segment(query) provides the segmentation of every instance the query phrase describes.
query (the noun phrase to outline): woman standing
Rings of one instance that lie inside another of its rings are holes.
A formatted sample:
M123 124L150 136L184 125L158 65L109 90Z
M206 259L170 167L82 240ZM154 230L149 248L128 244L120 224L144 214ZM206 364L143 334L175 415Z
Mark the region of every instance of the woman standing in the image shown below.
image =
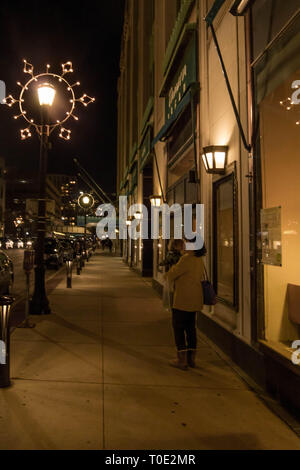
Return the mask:
M197 343L196 324L196 312L201 310L203 306L202 282L204 279L204 268L203 257L206 252L204 245L201 250L189 251L184 254L176 265L174 265L164 276L170 281L174 281L175 288L172 312L172 322L177 350L177 359L171 362L172 366L185 370L189 366L195 368L195 362Z
M167 254L165 258L159 265L165 267L167 273L173 265L177 264L181 257L184 253L185 247L185 243L183 239L171 239L168 245L168 250ZM166 278L163 290L163 304L166 309L171 312L173 303L173 293L174 289L173 282L171 282Z

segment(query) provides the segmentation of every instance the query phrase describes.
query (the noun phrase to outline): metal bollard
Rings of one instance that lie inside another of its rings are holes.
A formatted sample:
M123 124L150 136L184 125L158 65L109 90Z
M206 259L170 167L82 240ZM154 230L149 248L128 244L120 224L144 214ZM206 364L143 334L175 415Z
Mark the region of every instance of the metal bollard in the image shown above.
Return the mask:
M9 328L10 312L11 306L14 301L14 298L10 296L0 296L0 388L2 388L10 386L10 365L9 361L10 357L10 333Z
M78 253L76 256L77 273L77 275L80 275L81 269L81 257Z
M72 288L72 277L73 261L71 260L67 260L66 263L67 282L67 288Z
M82 251L81 262L81 268L85 267L85 260L84 262L86 255L85 251Z
M30 278L34 265L35 252L34 250L26 249L24 252L23 268L25 273L26 279L26 293L25 314L25 318L24 322L21 323L23 324L18 325L18 328L34 328L35 324L30 322L28 317L29 315L30 292Z

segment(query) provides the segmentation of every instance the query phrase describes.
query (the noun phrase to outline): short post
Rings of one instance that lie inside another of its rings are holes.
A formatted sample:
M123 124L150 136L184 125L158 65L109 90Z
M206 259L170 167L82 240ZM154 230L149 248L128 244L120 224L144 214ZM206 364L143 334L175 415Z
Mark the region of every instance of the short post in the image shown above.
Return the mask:
M81 256L82 255L78 254L76 256L77 273L77 275L80 275L81 269Z
M35 324L29 322L29 315L30 293L30 279L34 266L35 252L34 250L26 249L24 252L23 268L25 273L26 279L26 291L25 314L25 318L24 322L20 325L17 327L22 328L34 328Z
M10 386L10 333L9 326L10 314L11 306L14 300L12 296L0 296L0 388L2 388Z
M67 282L67 288L72 288L72 277L73 261L71 260L66 260L66 264Z

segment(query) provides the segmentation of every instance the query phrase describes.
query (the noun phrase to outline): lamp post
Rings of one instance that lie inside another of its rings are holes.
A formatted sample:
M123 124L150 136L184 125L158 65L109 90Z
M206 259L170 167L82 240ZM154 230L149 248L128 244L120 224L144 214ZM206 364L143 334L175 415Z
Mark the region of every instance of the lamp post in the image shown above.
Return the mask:
M88 259L86 241L87 212L93 207L95 202L93 196L90 194L83 194L79 196L78 200L78 204L84 211L85 222L84 223L84 247L86 259L88 262Z
M74 115L76 103L78 102L85 106L96 100L84 93L80 98L76 98L73 88L80 85L79 81L71 85L64 75L74 72L71 61L61 64L62 70L61 74L49 73L50 64L46 65L46 72L35 75L33 65L28 62L24 59L24 67L23 72L30 75L29 80L23 85L19 82L16 83L21 87L21 91L17 100L11 94L3 100L4 104L10 107L18 103L20 114L14 116L15 120L22 116L27 123L27 127L20 131L22 141L32 136L31 131L34 127L40 139L39 187L38 211L37 220L37 238L35 258L35 278L34 293L30 305L30 314L47 314L51 313L45 288L44 246L46 227L46 186L47 156L49 145L48 141L51 133L58 127L60 130L59 137L69 142L71 134L71 130L63 127L64 123L72 116L77 122L78 117ZM38 124L32 116L32 106L30 107L31 111L27 112L25 108L25 102L27 102L28 95L32 95L32 91L38 97L40 114ZM49 111L57 94L60 104L55 111L57 115L55 119L50 120ZM66 113L61 117L62 110L64 107L59 97L63 96L64 102L68 102Z
M14 221L14 224L16 228L17 236L20 237L22 229L22 225L24 224L24 220L23 220L22 216L17 217Z
M34 292L30 304L30 313L34 315L43 314L50 314L51 312L48 299L46 293L45 282L44 248L46 228L46 179L47 169L49 126L49 108L53 103L56 91L53 86L48 83L44 83L38 87L38 96L41 112L40 150L39 175L39 192L38 207L37 230L37 239L35 251L35 277Z

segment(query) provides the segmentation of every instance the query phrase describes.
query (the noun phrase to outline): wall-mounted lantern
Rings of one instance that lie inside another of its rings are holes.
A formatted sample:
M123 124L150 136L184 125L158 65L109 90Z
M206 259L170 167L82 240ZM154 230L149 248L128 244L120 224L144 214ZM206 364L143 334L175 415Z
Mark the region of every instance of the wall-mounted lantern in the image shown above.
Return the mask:
M202 156L205 168L207 173L214 174L224 174L226 169L228 148L227 146L209 146L203 148L203 152Z
M135 219L140 220L142 219L142 213L138 211L137 210L134 214Z
M158 195L153 195L149 197L151 205L151 206L156 207L160 207L162 204L162 196Z

